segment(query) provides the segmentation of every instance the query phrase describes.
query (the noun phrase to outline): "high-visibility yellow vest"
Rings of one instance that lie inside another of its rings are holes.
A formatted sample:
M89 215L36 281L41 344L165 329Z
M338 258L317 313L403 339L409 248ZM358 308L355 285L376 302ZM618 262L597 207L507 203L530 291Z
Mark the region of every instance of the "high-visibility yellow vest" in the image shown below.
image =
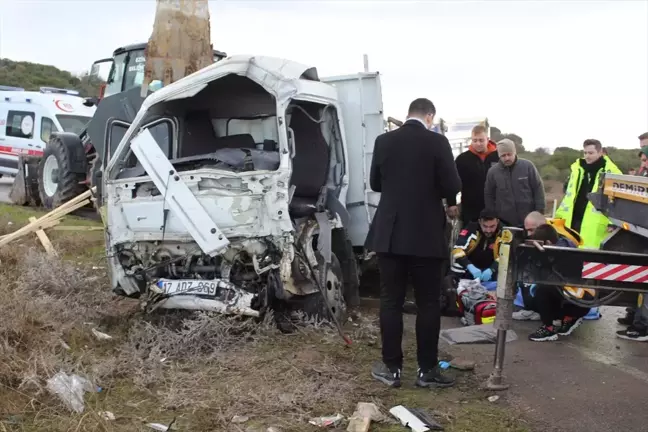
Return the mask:
M604 215L595 209L591 202L588 201L583 217L581 225L580 235L583 241L579 247L599 249L601 243L607 234L607 227L609 223L609 219ZM575 201L579 190L583 182L585 171L580 164L580 160L576 160L571 166L571 171L565 195L556 213L555 218L564 219L566 227L571 226ZM606 162L604 171L608 173L621 174L621 172L608 156L603 156ZM596 174L592 192L596 192L599 186L600 175L604 170L599 170Z

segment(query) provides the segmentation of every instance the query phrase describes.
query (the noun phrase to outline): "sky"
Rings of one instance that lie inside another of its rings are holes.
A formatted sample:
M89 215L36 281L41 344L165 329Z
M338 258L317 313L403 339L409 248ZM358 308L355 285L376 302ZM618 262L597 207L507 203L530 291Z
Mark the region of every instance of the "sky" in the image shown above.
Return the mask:
M253 1L210 1L213 48L229 53L278 56L317 67L320 77L359 72L363 69L363 54L368 54L370 70L380 72L385 115L403 119L413 98L426 97L433 101L440 117L450 121L470 117L484 117L504 132L520 134L527 148L568 146L579 149L586 138L597 138L606 146L625 148L638 147L638 135L648 130L648 0L578 1L411 1ZM75 72L87 71L94 60L110 56L115 47L149 40L155 11L155 0L0 0L0 57L49 64Z

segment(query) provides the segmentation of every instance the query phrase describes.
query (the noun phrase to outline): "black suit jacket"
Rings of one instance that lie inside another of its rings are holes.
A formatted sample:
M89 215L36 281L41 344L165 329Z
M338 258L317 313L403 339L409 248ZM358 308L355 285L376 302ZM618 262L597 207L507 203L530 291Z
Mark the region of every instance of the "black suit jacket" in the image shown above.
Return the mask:
M449 259L448 245L445 236L446 219L442 199L456 196L462 187L448 140L444 136L428 130L417 120L409 120L402 127L381 135L376 139L370 174L370 187L377 192L381 192L381 198L367 237L366 247L378 253L389 253L422 257Z

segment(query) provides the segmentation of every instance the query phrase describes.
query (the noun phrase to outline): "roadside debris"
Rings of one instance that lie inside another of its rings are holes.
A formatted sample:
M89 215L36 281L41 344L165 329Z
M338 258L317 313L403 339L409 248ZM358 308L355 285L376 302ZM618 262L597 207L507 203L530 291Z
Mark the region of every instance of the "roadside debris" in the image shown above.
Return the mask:
M491 402L496 402L500 397L496 395L494 395L489 397L488 396L488 401Z
M387 421L387 417L383 415L377 406L373 403L358 402L355 411L349 420L350 420L349 424L346 430L348 432L368 432L370 427L371 422L383 422Z
M471 360L464 359L458 358L456 358L450 361L450 367L451 367L458 370L465 371L470 371L474 370L475 366L475 361Z
M336 414L335 416L331 416L319 417L311 419L309 423L318 427L326 427L335 426L339 425L344 418L341 414Z
M58 396L68 408L78 413L84 412L84 392L98 392L99 388L95 386L88 380L77 375L68 375L63 372L59 372L47 381L47 389L52 393Z
M116 418L114 414L112 412L108 411L102 411L100 412L97 413L105 420L108 421L114 421Z
M175 416L174 419L170 422L168 426L158 423L148 423L146 426L157 431L165 432L173 430L172 429L172 427L176 420Z
M434 420L431 415L420 409L410 409L400 405L390 409L390 413L400 421L402 425L409 428L415 432L440 431L444 430L443 426Z
M440 338L452 345L456 344L495 343L496 339L497 333L492 324L481 324L479 325L475 325L444 330L440 332ZM511 342L517 340L517 334L512 330L508 330L506 337L506 342Z
M92 334L99 340L108 340L113 339L113 337L105 333L99 331L93 328L92 330Z
M50 255L56 255L56 252L44 231L46 229L51 228L59 224L64 216L91 203L92 197L96 190L92 188L62 205L54 210L37 219L33 217L29 219L29 223L17 230L9 234L0 237L0 247L8 244L31 233L36 233L46 251ZM77 229L73 226L72 229Z
M242 416L236 415L232 418L231 422L237 424L239 424L247 422L249 419L249 417L247 416Z

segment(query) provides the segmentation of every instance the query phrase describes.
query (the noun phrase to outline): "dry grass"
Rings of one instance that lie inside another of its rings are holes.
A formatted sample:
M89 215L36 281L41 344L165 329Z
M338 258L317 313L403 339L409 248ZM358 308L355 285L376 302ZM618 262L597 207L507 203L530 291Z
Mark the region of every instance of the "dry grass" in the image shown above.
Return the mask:
M375 384L367 374L371 362L380 356L376 342L379 334L374 311L368 311L348 327L355 344L347 348L327 323L303 322L292 335L278 333L269 316L263 321L200 313L169 312L143 315L137 301L116 298L111 294L100 252L102 233L85 233L70 241L68 231L50 235L64 259L47 258L33 236L0 250L0 383L0 431L144 431L148 422L169 424L175 417L177 431L263 431L270 425L278 426L284 431L317 430L307 424L310 417L340 413L350 416L357 401L375 402L384 409L399 404L436 410L449 431L524 431L511 416L485 401L485 395L475 389L476 376L469 374L461 377L458 388L439 393L406 388L396 391ZM83 414L72 413L45 389L47 379L60 371L85 377L104 389L98 393L85 393L86 408ZM92 328L108 334L114 339L99 341L92 335ZM371 429L383 431L403 430L400 425L386 424ZM241 426L230 422L235 415L246 416L251 419ZM104 410L114 413L116 420L106 421L101 414ZM7 226L0 213L0 227ZM408 356L413 357L412 347L408 346Z

